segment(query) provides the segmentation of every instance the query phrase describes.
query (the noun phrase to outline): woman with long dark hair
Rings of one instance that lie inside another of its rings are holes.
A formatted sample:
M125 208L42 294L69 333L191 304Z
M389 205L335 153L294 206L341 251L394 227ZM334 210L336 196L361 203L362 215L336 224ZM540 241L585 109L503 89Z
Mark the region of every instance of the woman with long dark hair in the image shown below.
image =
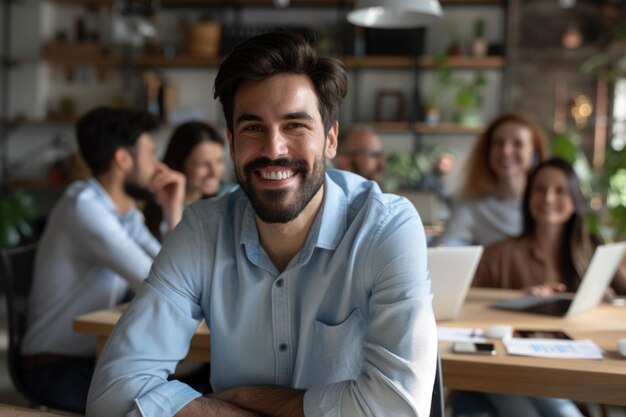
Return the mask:
M590 232L586 222L587 204L581 191L578 179L570 164L559 158L551 158L537 165L529 175L523 199L523 230L520 236L506 239L487 248L482 257L473 282L473 286L521 289L539 295L549 295L555 292L576 291L588 267L596 247L601 243L601 239ZM497 410L499 415L514 417L583 417L573 401L562 399L492 394L484 394ZM626 294L626 276L623 264L612 282L612 289L617 293Z
M198 121L192 121L180 125L176 128L171 137L164 155L163 162L172 169L184 173L186 180L185 205L199 200L217 195L220 189L222 177L224 173L224 151L225 141L216 129L206 123ZM161 226L163 215L157 203L151 202L145 206L144 213L148 227L158 240L162 240L164 234Z
M587 203L581 191L578 179L570 164L559 158L552 158L539 164L529 175L528 184L523 197L523 233L518 237L507 239L486 249L475 275L474 285L479 286L515 289L526 289L540 295L549 294L555 291L576 291L596 248L601 242L600 238L592 234L587 225ZM626 275L619 271L611 286L617 293L626 294Z

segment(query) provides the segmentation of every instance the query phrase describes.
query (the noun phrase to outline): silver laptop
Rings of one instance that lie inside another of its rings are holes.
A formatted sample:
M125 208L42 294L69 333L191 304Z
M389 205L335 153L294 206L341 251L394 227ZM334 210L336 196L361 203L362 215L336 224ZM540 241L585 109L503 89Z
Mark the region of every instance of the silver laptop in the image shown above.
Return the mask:
M614 276L626 251L626 242L620 242L597 246L588 268L575 295L571 294L561 294L545 297L530 295L518 298L498 301L491 306L497 308L557 316L571 316L597 307L600 303L606 290Z
M427 260L433 295L433 307L436 321L454 320L458 315L464 302L483 251L483 246L468 246L466 247L436 247L427 249Z

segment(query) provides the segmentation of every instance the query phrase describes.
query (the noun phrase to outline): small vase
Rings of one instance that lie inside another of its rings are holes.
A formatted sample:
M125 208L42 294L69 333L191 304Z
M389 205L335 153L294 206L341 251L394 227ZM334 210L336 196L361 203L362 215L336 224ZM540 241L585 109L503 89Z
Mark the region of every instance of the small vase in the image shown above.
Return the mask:
M473 42L472 43L472 50L473 56L478 57L483 57L487 55L488 44L485 38L474 38Z
M424 119L425 117L425 122L429 125L436 125L439 123L440 119L440 112L438 108L427 108L425 112Z

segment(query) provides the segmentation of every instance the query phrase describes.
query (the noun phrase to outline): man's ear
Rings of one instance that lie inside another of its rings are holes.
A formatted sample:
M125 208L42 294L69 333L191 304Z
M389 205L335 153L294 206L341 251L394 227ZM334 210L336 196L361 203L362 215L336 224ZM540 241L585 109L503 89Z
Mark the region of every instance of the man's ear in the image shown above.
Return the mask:
M339 125L337 121L333 123L333 124L327 134L326 140L325 155L326 159L332 159L336 156L338 141L338 131Z
M115 151L113 156L112 165L118 169L124 172L129 172L133 169L134 161L129 151L125 147L120 147Z
M229 149L231 160L234 161L234 140L232 132L227 128L226 130L228 142L229 142Z

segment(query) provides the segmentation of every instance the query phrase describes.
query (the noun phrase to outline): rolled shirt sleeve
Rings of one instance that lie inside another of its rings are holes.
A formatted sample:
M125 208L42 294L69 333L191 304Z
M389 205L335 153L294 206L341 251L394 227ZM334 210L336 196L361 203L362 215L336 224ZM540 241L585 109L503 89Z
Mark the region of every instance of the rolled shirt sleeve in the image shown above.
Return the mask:
M194 255L196 242L182 235L192 227L188 222L182 222L178 234L174 231L164 246L168 248L158 256L149 277L114 329L108 340L115 343L107 343L98 361L88 398L87 415L95 417L124 416L170 416L201 394L190 387L178 381L167 381L168 376L173 373L179 361L187 355L190 342L202 318L202 310L198 302L201 291L192 277L197 277L198 262ZM177 276L177 287L173 287L170 280L163 280L164 276Z

